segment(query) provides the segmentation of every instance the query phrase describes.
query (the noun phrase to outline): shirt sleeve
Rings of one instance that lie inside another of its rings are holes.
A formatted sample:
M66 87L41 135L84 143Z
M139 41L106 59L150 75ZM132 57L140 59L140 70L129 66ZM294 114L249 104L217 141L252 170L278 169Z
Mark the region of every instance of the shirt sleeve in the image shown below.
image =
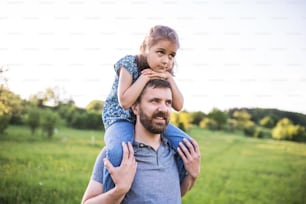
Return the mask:
M136 72L137 74L137 67L135 63L135 56L129 55L126 56L122 58L114 65L114 69L118 76L119 74L119 70L122 66L123 67L133 76L134 76Z
M95 164L93 169L92 176L91 178L96 181L102 184L103 186L103 174L104 164L103 160L106 156L106 153L105 148L103 148L98 156L97 156Z

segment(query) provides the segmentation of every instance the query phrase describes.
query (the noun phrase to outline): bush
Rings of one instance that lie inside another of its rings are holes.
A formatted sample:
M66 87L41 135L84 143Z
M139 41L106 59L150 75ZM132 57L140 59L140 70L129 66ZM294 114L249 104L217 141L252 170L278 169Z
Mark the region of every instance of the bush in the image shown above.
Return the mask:
M30 127L32 135L34 135L36 130L40 125L41 116L41 112L38 108L32 107L34 108L30 108L27 113L23 118L23 120L26 125Z
M268 128L272 128L275 124L273 119L271 118L273 117L267 116L266 116L260 120L259 124L264 127Z
M258 128L256 128L254 133L253 136L253 137L258 138L263 138L265 134L264 131Z
M218 125L216 121L212 119L208 118L204 118L200 123L200 127L203 128L210 130L216 130L218 129Z
M57 113L51 112L53 111L46 109L48 110L44 110L41 115L41 125L43 132L47 133L48 138L51 138L53 135L55 127L58 123L59 121L59 117Z
M244 121L243 126L243 131L246 136L254 136L256 129L255 125L253 121L247 120L249 121Z
M273 128L272 132L272 136L274 139L281 140L304 141L306 140L306 132L305 128L299 125L295 125L287 118L282 118L277 124L275 128Z
M0 116L0 134L4 134L4 133L7 128L8 127L11 116L8 114L3 114L1 115Z
M86 121L86 128L89 129L100 129L104 130L104 126L102 120L101 114L99 113L93 112L89 112L86 114L86 118L87 116L85 123Z

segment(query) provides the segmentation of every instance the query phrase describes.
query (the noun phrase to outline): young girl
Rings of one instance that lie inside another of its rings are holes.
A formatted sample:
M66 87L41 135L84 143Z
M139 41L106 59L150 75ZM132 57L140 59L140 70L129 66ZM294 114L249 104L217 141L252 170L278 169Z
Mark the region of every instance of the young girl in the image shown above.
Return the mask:
M113 83L112 89L105 102L102 116L104 125L106 130L104 138L106 146L106 154L108 158L114 166L119 166L122 159L122 142L132 142L134 137L134 116L130 109L139 96L145 85L150 79L159 78L169 81L171 85L173 100L172 106L174 110L179 111L183 108L183 97L176 84L173 78L173 71L176 53L179 48L179 41L176 32L172 29L166 26L157 25L151 28L149 33L145 38L140 48L140 54L136 56L128 55L119 60L114 66L116 74L115 80ZM174 125L169 124L164 134L176 152L179 143L185 138L190 137ZM108 171L104 169L103 183L104 193L115 186ZM186 172L183 165L183 161L178 157L177 162L180 176L180 180L185 176Z

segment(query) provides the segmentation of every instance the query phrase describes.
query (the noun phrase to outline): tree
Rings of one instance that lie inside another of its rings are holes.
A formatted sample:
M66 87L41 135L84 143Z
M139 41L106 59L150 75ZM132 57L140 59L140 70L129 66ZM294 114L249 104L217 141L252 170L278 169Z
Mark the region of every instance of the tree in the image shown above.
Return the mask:
M274 121L271 116L266 116L262 118L259 122L260 125L267 128L271 128L275 125Z
M273 128L272 132L272 136L274 139L281 140L286 140L301 141L305 141L306 139L306 132L305 127L298 125L294 125L291 120L287 119L289 118L284 118L279 121L278 122L275 128Z
M32 135L34 135L36 130L40 125L41 112L38 108L34 107L32 107L28 109L27 114L25 114L24 119L23 118L25 124L30 127Z
M4 65L1 65L0 68L0 86L7 87L7 81L8 81L6 77L5 76L5 72L9 71L8 70Z
M41 119L41 124L42 130L46 133L47 133L48 138L51 138L53 135L55 127L58 123L59 121L59 117L57 113L55 113L48 109L46 109L42 112Z
M219 129L219 130L224 128L226 124L228 118L227 114L216 108L215 108L210 112L208 114L208 118L209 118L215 121L216 125L216 128Z
M204 115L206 114L200 111L196 111L198 112L191 112L190 114L192 119L191 123L192 121L192 124L199 126L200 123L203 118L205 118L206 115Z
M5 129L7 128L11 118L15 115L21 114L21 112L23 108L22 103L22 99L17 95L12 92L3 85L1 83L0 88L0 123L1 121L0 130L0 134L4 133Z
M187 112L186 111L182 111L180 112L172 112L171 117L171 123L172 123L179 128L184 131L186 131L190 128L192 119L191 115Z
M211 130L216 130L218 129L218 125L215 120L214 120L210 118L206 117L207 118L203 118L200 123L199 125L202 129L203 128Z
M51 107L58 106L61 102L61 100L60 94L61 90L57 87L53 87L55 88L47 88L46 90L37 92L36 94L30 96L29 101L39 107L48 106L53 106ZM69 99L61 99L64 100L69 102Z
M246 127L250 127L251 125L250 121L251 122L253 122L249 119L251 119L251 116L247 111L243 110L241 111L235 111L233 114L233 118L236 119L238 128L239 129L243 130Z
M95 112L99 114L103 113L102 112L103 107L104 105L103 101L99 100L95 100L91 101L86 107L86 110L91 112Z

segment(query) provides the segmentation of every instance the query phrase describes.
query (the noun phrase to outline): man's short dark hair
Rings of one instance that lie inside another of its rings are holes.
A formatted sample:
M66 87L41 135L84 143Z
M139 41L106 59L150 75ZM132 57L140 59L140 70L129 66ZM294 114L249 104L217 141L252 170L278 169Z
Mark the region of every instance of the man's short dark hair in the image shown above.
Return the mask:
M148 81L146 85L145 85L136 102L139 103L143 94L148 87L155 88L170 88L171 90L171 86L169 82L165 80L159 79L153 79L149 81Z

